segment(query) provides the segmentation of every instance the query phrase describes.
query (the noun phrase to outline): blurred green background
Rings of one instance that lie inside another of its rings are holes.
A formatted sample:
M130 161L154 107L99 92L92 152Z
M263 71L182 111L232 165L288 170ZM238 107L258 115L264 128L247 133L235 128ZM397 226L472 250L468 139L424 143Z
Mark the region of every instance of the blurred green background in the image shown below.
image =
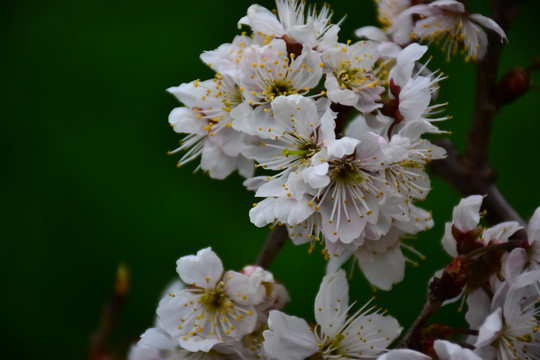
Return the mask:
M197 58L201 52L231 41L238 32L236 24L252 1L96 1L5 1L0 4L0 24L3 49L1 59L3 91L1 111L4 128L2 147L3 166L2 187L2 302L0 307L3 359L84 359L87 351L89 335L98 325L103 305L112 290L117 264L124 261L131 269L131 289L110 340L112 344L127 344L152 325L159 294L166 283L175 277L175 259L211 245L229 269L239 269L255 260L269 229L258 229L249 222L248 212L254 200L236 175L225 181L213 181L202 173L192 174L194 163L178 170L175 165L179 157L166 155L167 150L175 149L179 136L168 126L167 115L178 103L165 89L191 80L212 78L212 72ZM539 94L536 90L507 107L496 118L490 158L499 175L499 187L525 219L540 205L537 161L540 120L538 114ZM440 179L433 178L433 190L423 206L432 210L437 226L419 237L415 247L428 257L417 268L407 266L407 280L390 292L376 291L377 304L387 308L405 326L411 323L424 301L427 281L448 259L439 246L444 224L460 196ZM324 261L320 252L308 255L308 246L298 247L288 243L272 265L274 276L286 285L293 299L285 311L309 319L313 318L313 300L324 272ZM449 101L448 113L455 117L440 126L453 132L452 139L463 150L474 104L475 66L457 57L447 64L441 51L433 48L432 70L439 67L450 77L441 84L440 102ZM528 66L539 53L538 1L527 0L508 34L510 41L503 54L501 73L515 66ZM376 25L373 1L331 1L336 20L347 14L339 40L353 39L353 30L364 25ZM372 290L355 269L352 297L363 303L372 296ZM486 14L487 1L474 0L475 9ZM265 0L258 3L272 9L273 1ZM455 309L447 310L447 319L455 316Z

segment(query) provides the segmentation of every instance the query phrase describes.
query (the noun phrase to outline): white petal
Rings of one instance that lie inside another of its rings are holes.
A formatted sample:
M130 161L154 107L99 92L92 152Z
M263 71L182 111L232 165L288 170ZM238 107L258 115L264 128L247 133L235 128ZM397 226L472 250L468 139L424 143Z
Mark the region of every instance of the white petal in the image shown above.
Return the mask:
M210 177L217 179L223 179L230 175L236 168L236 158L226 155L219 146L210 141L206 141L202 151L201 160L201 169L209 172Z
M385 34L380 28L373 26L365 26L355 30L355 36L359 37L360 38L365 38L371 40L375 40L380 42L384 42L389 41L387 36Z
M222 276L223 272L223 266L221 261L217 255L209 247L198 251L197 256L191 255L182 257L176 262L177 266L176 269L181 279L187 284L196 284L201 287L208 288L212 288Z
M462 347L456 344L443 340L436 340L434 344L434 349L441 360L482 360L479 356L475 354L470 350Z
M397 56L395 71L394 68L389 77L394 78L395 83L400 86L404 86L412 76L412 72L416 62L418 60L422 57L427 50L427 46L420 45L415 43L409 45L399 53L398 58Z
M478 338L475 344L476 347L479 347L490 344L496 339L500 336L502 329L502 308L497 308L494 312L487 317L482 325L479 330Z
M442 239L441 242L444 249L451 257L455 257L458 256L457 245L457 243L452 233L452 223L446 223L445 226L445 231Z
M204 130L205 125L206 126L204 122L197 119L195 114L189 108L183 107L179 107L172 110L168 117L169 122L173 127L174 131L178 133L186 133L191 134L206 135L208 131Z
M256 206L252 208L249 212L250 221L258 227L262 227L267 225L275 220L275 214L274 209L276 198L267 198L262 201L256 204Z
M233 271L227 271L224 276L226 284L224 290L232 301L245 305L258 305L262 300L258 291L258 289L250 278L243 274Z
M181 347L189 351L194 352L200 351L207 352L211 350L213 346L217 344L222 343L222 341L216 338L204 338L196 335L194 336L189 336L184 339L182 336L179 340Z
M247 25L251 27L254 33L260 32L267 35L276 35L277 38L284 34L284 29L282 25L273 13L267 9L259 5L255 4L248 8L247 16L239 20L238 26Z
M407 349L399 349L397 350L392 350L377 358L377 360L430 360L430 357L422 353L413 350Z
M347 88L342 89L333 73L330 73L326 75L325 85L327 97L333 101L333 102L349 106L354 106L358 101L358 95L353 91Z
M341 158L345 156L345 155L349 155L353 153L360 142L358 139L347 137L346 137L335 140L329 144L327 144L329 154L337 158Z
M471 14L470 17L471 19L488 29L495 31L501 38L501 42L507 39L506 35L503 29L493 20L492 19L479 14Z
M326 275L323 279L318 293L315 300L315 318L317 322L321 326L323 333L331 337L335 336L341 329L344 322L349 304L349 299L348 294L349 288L345 272L339 269L338 273Z
M535 210L535 211L529 222L527 230L529 244L531 244L535 241L540 242L540 207Z
M477 289L470 293L467 298L467 302L468 310L465 317L471 329L478 329L482 325L489 313L491 303L490 299L483 289Z
M373 285L383 290L390 290L393 284L401 282L404 278L405 266L405 258L403 255L399 245L398 245L385 252L374 255L371 261L368 261L359 257L358 258L359 265L369 282Z
M279 311L274 310L270 312L268 322L269 330L264 331L264 348L267 353L275 359L286 360L302 360L318 351L318 344L306 321L302 319L293 316L289 316Z
M478 224L480 220L480 216L479 212L483 200L483 196L479 195L473 195L466 198L462 199L458 205L454 208L453 213L453 222L456 227L463 232L467 232L475 228Z

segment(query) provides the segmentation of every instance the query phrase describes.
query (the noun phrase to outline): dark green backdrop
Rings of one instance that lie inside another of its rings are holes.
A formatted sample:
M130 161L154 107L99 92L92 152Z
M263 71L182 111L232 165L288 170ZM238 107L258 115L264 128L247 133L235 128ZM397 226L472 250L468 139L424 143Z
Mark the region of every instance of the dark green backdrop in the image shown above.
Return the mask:
M238 269L254 260L269 230L252 226L247 215L254 197L243 188L237 175L224 182L214 181L200 173L192 175L193 163L179 170L175 166L178 157L167 157L166 152L176 147L179 138L167 124L167 115L178 103L164 89L198 78L204 79L213 76L197 56L204 50L213 49L237 35L236 22L244 14L251 1L94 1L10 1L0 4L0 25L3 48L1 58L3 140L2 145L2 245L1 335L3 359L84 359L90 332L97 326L103 304L111 291L117 263L124 262L131 267L132 287L112 339L117 343L133 339L152 323L159 293L165 284L175 276L175 259L210 245L220 254L227 268ZM491 161L500 174L498 184L520 213L527 219L540 202L538 190L539 93L534 91L503 110L497 118L492 142ZM420 237L416 247L429 257L417 268L407 267L408 280L389 293L378 291L376 301L407 326L423 303L427 279L448 259L439 247L442 230L460 196L439 179L433 179L433 190L424 206L433 210L437 226ZM313 315L313 300L325 267L320 254L307 255L308 248L287 245L271 267L276 277L286 284L293 299L285 311L310 319ZM449 101L448 113L455 118L440 126L453 131L452 139L463 150L474 101L474 66L458 58L447 64L439 50L433 49L433 67L439 66L451 77L441 84L440 102ZM518 65L528 65L540 52L537 2L530 0L523 5L523 9L508 35L510 42L503 54L502 71ZM369 0L346 1L332 1L336 19L348 13L340 39L352 38L354 28L374 23L374 6ZM353 285L354 297L363 302L372 296L372 291L356 270ZM488 1L473 0L479 11L485 9ZM259 4L272 8L272 1L264 0Z

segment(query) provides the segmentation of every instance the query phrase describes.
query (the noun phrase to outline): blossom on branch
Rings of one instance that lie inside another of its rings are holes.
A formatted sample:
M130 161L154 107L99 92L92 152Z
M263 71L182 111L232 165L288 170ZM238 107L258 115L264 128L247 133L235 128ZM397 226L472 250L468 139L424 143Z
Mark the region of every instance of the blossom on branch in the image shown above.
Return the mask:
M353 307L349 306L348 285L345 272L341 270L336 273L324 277L315 301L315 317L317 324L311 328L305 320L276 311L270 312L269 329L263 333L265 339L264 346L267 353L275 358L283 360L301 360L314 354L318 354L323 359L354 359L373 358L384 351L399 335L402 329L394 318L390 316L383 316L384 312L379 310L369 302L349 317L348 311Z

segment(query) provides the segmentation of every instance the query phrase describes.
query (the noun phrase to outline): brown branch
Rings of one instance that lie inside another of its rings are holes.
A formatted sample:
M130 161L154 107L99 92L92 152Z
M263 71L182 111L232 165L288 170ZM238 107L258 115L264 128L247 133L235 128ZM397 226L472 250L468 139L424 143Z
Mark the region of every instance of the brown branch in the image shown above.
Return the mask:
M472 162L472 166L481 169L488 164L488 159L489 143L494 116L498 112L499 108L497 101L497 83L498 67L503 44L498 34L493 31L488 31L488 46L487 51L484 57L477 61L477 78L476 101L474 116L465 155L468 160ZM491 18L500 25L503 30L507 32L511 22L517 13L518 7L520 0L494 0L492 3L492 9Z
M450 140L444 139L437 143L448 151L448 158L435 161L431 164L431 171L442 177L464 195L480 194L487 195L483 205L487 212L486 219L492 224L510 220L517 221L524 226L525 222L506 200L495 184L496 174L488 162L488 156L491 132L494 118L500 107L497 94L497 83L498 69L502 46L500 37L493 31L488 31L488 48L484 57L477 62L477 79L476 100L473 120L464 157L459 155ZM415 321L404 336L399 347L420 348L421 332L426 322L442 305L441 297L433 297L431 292L422 310ZM492 0L492 10L491 17L506 33L517 12L520 0ZM516 236L525 237L526 233L522 231Z
M400 348L406 348L420 350L420 346L421 332L426 322L441 306L443 302L438 300L435 300L428 296L428 298L421 311L414 322L409 328L402 339L397 347Z
M441 139L436 143L447 150L448 154L447 158L432 162L430 166L432 173L438 175L447 181L457 190L465 196L476 194L487 195L483 203L483 207L487 210L486 219L490 224L496 224L505 221L518 221L523 227L526 223L507 201L495 184L496 175L492 168L488 165L480 167L474 166L472 162L466 157L461 157L448 139ZM525 233L520 233L515 236L526 237Z
M500 107L497 94L497 82L498 68L502 47L501 38L493 31L488 31L488 48L484 57L477 62L477 78L476 101L473 120L464 157L459 155L449 140L444 139L438 143L446 149L449 155L446 159L434 161L431 165L431 171L442 177L446 180L465 196L476 194L487 195L483 205L487 212L487 219L489 223L494 224L504 221L514 220L524 225L524 221L503 196L495 184L496 174L488 162L488 156L491 132L494 118ZM506 32L517 12L520 0L493 0L492 5L492 11L491 18L497 22Z
M284 225L275 225L272 229L267 238L266 242L261 251L255 264L266 269L270 266L280 249L284 246L285 242L289 239L288 231Z

